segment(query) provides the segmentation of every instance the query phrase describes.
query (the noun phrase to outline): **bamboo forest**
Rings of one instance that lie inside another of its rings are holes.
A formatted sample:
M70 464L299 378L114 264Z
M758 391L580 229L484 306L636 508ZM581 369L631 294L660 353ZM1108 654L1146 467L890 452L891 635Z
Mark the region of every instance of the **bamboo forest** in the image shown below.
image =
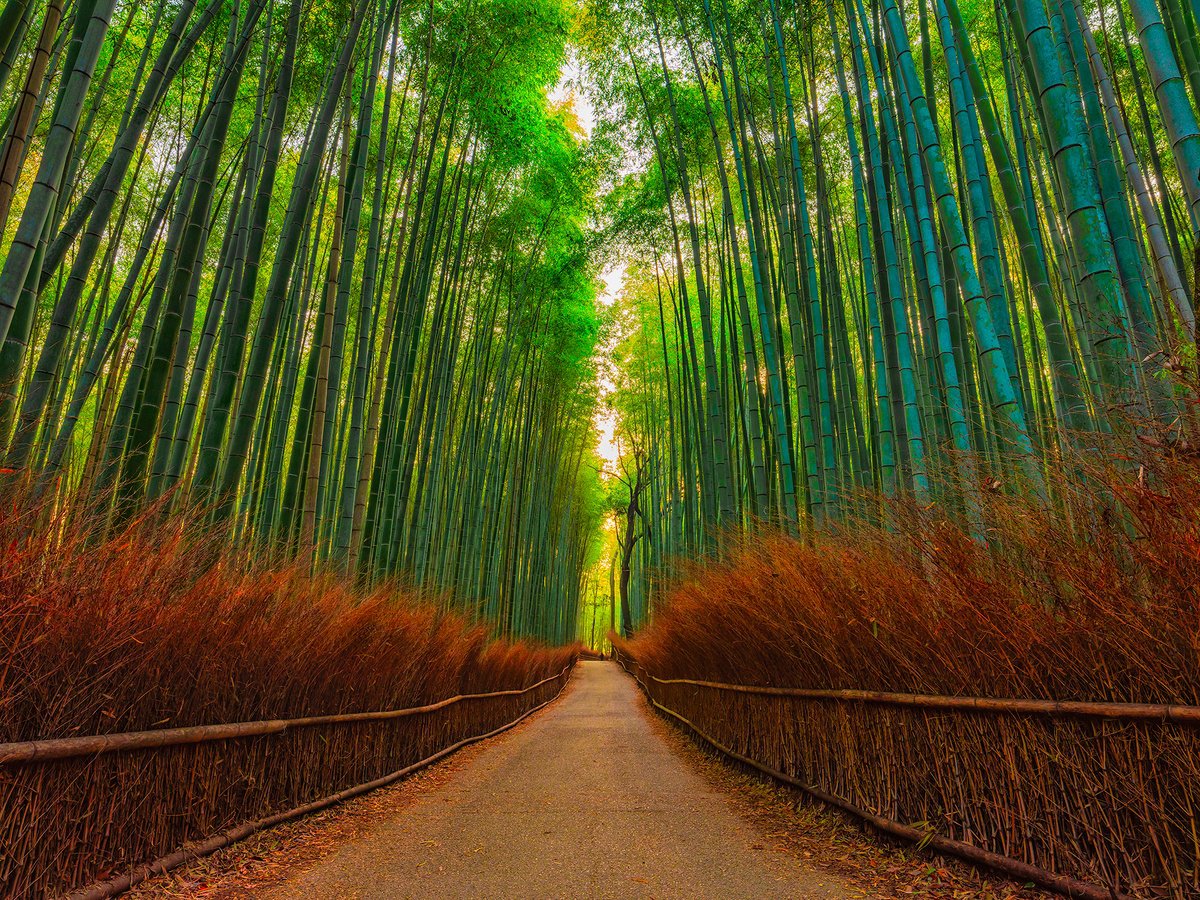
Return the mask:
M1200 898L1200 356L1200 1L1161 0L0 0L0 897L651 897Z

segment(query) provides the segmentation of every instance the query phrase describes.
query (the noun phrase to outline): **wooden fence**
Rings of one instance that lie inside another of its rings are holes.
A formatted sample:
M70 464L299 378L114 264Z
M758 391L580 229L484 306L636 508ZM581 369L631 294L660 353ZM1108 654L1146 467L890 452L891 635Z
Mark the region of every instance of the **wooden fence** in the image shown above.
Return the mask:
M558 674L523 689L461 695L416 708L0 744L0 894L13 900L69 894L75 898L110 897L150 876L241 839L256 830L320 809L396 780L472 742L500 733L552 701L564 687L572 671L570 664Z
M620 663L636 678L654 707L723 753L868 822L877 829L1070 896L1098 900L1126 897L1200 898L1200 707L921 695L849 690L797 690L656 677L624 653Z

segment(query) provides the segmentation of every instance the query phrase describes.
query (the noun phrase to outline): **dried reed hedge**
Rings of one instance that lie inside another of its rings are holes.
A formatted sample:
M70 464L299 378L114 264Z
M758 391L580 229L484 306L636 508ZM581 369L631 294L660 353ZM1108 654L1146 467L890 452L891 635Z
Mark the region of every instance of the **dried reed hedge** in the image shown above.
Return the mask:
M1055 515L997 496L987 501L988 548L926 511L895 511L900 527L892 530L861 524L808 544L781 537L756 537L721 562L692 569L674 588L646 632L619 647L637 662L651 696L736 752L884 818L980 847L1047 870L1136 896L1200 897L1200 728L1186 724L920 708L868 702L755 695L695 685L665 684L653 679L684 679L813 690L863 690L972 697L1200 705L1200 478L1190 460L1174 458L1123 476L1089 471L1086 490L1072 486L1068 513Z
M414 707L462 694L523 688L567 669L576 652L493 642L483 629L410 603L392 591L361 595L331 579L313 579L297 568L248 569L225 562L219 543L182 524L139 525L108 541L89 544L85 529L47 530L38 510L16 503L0 514L0 740L6 742ZM303 728L272 735L0 767L0 894L16 898L50 896L115 874L243 822L277 813L396 771L465 738L496 729L556 695L566 675L525 694L465 701L425 715L382 721Z

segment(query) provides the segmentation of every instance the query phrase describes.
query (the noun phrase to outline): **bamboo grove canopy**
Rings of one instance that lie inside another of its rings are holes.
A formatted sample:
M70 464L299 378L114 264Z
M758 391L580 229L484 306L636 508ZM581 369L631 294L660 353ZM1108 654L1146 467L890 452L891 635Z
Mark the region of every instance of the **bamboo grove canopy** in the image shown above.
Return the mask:
M0 5L0 92L4 133L0 187L0 439L9 476L25 474L70 513L117 526L153 502L199 506L231 527L241 547L308 554L371 579L398 575L438 590L510 633L561 641L573 638L579 584L599 511L589 414L593 403L594 290L583 232L594 177L569 115L546 101L559 77L573 10L556 0L149 0L5 0Z
M1056 503L1061 459L1098 447L1105 432L1138 430L1150 440L1186 447L1195 395L1182 376L1196 370L1193 259L1200 216L1200 31L1200 3L1181 0L586 0L579 30L607 123L593 137L624 161L604 199L604 227L629 264L627 336L619 351L629 377L616 397L635 460L628 481L646 485L637 505L645 540L629 547L643 576L676 556L701 553L721 531L766 520L794 532L879 513L871 498L900 496L954 515L982 538L981 490L1017 491L1039 503ZM635 620L645 614L645 592L633 598Z

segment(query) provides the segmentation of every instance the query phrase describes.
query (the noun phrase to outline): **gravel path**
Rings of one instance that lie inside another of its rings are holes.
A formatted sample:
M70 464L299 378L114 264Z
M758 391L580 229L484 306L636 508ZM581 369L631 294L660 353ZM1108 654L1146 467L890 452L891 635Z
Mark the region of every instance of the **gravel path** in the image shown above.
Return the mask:
M566 696L509 738L480 753L445 785L262 897L322 900L420 897L553 898L841 898L861 895L832 875L808 867L790 855L767 850L760 835L736 813L731 800L680 760L650 723L632 681L613 663L581 662Z

